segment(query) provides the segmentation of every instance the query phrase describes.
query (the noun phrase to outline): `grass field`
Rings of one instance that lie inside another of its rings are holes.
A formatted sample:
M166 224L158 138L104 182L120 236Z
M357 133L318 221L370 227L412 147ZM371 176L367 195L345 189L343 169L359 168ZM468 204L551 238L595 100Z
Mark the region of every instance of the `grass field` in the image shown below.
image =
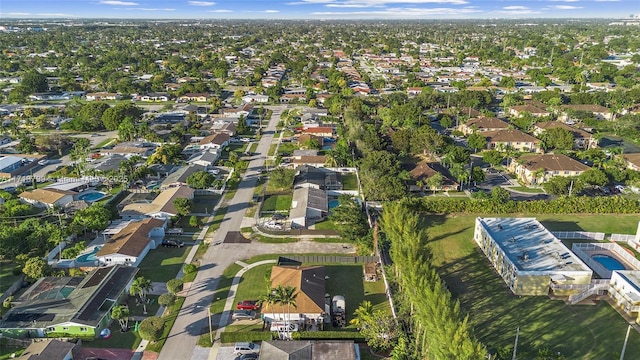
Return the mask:
M118 321L113 321L109 328L111 331L111 337L107 339L98 338L92 341L84 342L83 340L83 346L90 348L106 348L129 349L136 349L142 340L138 333L134 331L135 321L129 321L129 325L130 329L126 332L122 332Z
M321 222L315 223L314 225L314 229L317 230L332 230L336 228L334 223L333 222L333 221L327 219Z
M291 194L273 194L269 195L266 195L262 205L262 212L270 213L276 211L287 211L291 208L292 196Z
M221 197L220 195L196 195L192 201L192 209L191 209L193 213L211 213Z
M139 266L140 270L137 276L143 276L156 282L166 282L171 279L175 278L185 259L191 248L192 247L186 246L181 248L159 247L157 249L149 251L145 258Z
M350 173L346 174L343 174L342 177L343 190L358 190L358 186L357 177L355 173Z
M519 348L524 351L535 348L550 348L554 352L559 351L569 359L613 359L618 357L627 327L626 322L608 303L601 301L594 306L570 306L561 301L551 300L547 297L514 296L472 240L475 215L444 216L432 215L424 218L434 262L452 292L460 301L463 309L469 313L470 321L476 335L492 352L513 345L516 328L520 326ZM624 233L635 233L638 219L636 215L541 215L536 217L551 230L576 230ZM640 334L633 331L629 339L627 354L640 354Z
M14 284L13 283L19 279L21 273L17 275L13 275L13 270L19 266L14 263L7 261L0 261L0 295Z

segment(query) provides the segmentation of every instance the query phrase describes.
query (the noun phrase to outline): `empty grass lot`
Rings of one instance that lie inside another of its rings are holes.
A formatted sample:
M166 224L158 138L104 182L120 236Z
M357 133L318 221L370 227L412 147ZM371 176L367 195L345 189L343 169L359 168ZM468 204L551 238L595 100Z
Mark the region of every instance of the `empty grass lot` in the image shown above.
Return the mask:
M292 196L291 194L273 194L269 195L266 195L262 206L262 212L270 213L276 211L287 211L291 208Z
M475 215L461 215L451 216L429 215L424 218L434 262L455 297L459 299L464 310L468 312L475 334L492 352L513 345L516 328L520 326L519 349L546 348L560 352L568 359L611 359L618 358L627 327L626 322L607 302L600 301L594 306L570 306L561 301L555 301L543 296L514 296L472 240ZM577 230L625 233L634 233L637 225L637 215L539 215L538 219L551 230ZM640 334L632 330L626 354L640 354Z
M156 249L149 251L145 258L139 266L140 270L137 276L143 276L155 282L166 282L174 278L175 278L185 259L191 247L187 246L181 248L161 247L161 246Z
M342 179L343 189L346 190L358 190L358 186L357 177L355 173L348 173L342 175Z

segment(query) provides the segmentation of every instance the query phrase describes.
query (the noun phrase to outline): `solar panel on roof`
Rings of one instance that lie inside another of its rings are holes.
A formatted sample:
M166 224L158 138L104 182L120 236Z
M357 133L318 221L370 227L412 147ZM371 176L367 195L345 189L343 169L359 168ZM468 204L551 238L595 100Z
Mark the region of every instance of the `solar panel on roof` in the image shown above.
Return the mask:
M37 321L35 322L42 321L53 321L55 317L55 314L47 313L17 313L13 314L9 314L6 319L7 322L30 322Z

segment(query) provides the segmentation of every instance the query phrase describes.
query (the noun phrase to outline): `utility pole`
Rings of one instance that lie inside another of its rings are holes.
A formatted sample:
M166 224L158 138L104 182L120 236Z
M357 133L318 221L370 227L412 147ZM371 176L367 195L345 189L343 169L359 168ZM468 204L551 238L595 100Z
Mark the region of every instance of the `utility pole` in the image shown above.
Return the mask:
M516 360L517 347L518 343L519 335L519 326L517 329L515 341L513 353L512 360Z
M623 345L622 352L621 350L620 360L624 360L624 357L628 340L629 334L631 329L631 325L629 323L628 327Z

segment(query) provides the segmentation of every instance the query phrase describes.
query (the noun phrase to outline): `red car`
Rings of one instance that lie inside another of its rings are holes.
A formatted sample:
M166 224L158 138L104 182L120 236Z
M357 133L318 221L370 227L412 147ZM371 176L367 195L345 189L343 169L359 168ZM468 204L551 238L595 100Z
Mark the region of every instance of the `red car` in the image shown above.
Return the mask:
M242 310L256 310L260 307L257 303L256 301L248 300L244 300L242 301L237 303L237 309Z

